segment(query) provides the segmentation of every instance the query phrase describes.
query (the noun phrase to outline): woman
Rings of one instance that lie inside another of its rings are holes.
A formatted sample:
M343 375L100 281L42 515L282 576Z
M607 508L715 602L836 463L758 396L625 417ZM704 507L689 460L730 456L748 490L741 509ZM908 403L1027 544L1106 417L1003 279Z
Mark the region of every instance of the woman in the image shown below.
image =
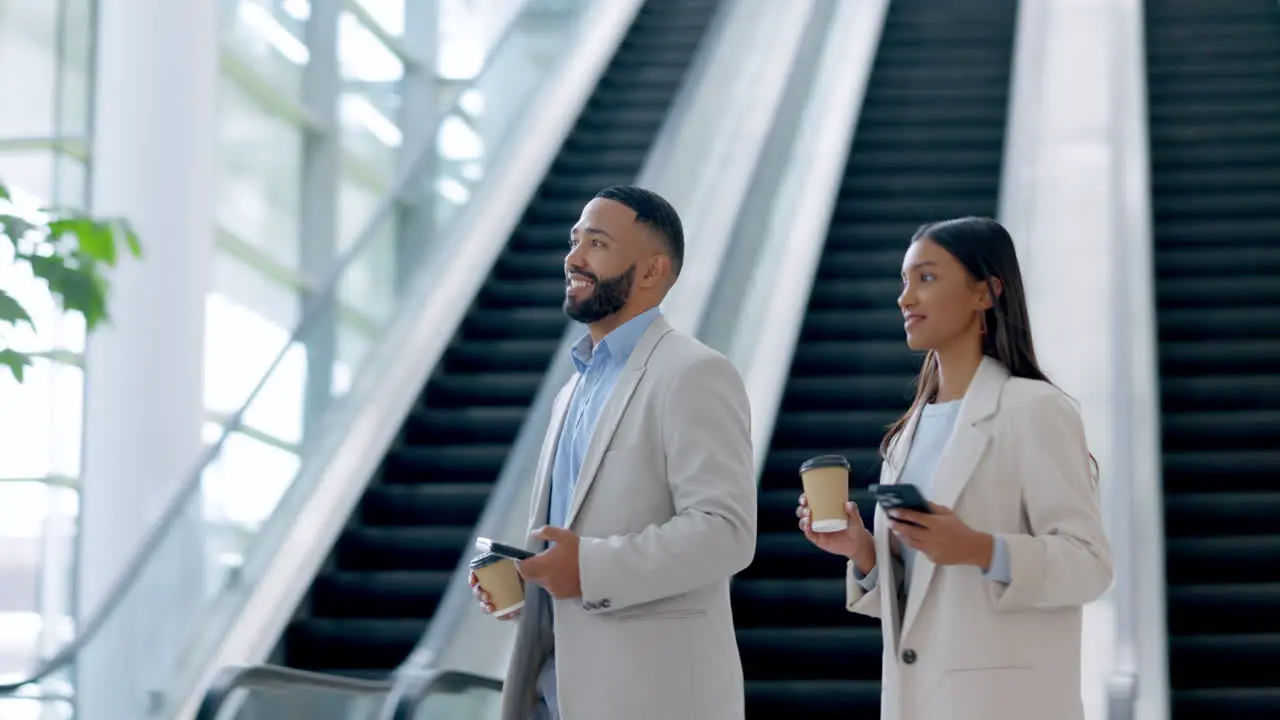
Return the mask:
M803 495L796 511L806 538L822 549L848 558L847 608L880 619L884 638L882 716L883 720L1079 720L1084 717L1080 690L1082 605L1098 598L1110 585L1114 570L1095 495L1096 473L1078 412L1038 367L1032 343L1025 294L1012 240L1004 227L990 219L964 218L925 225L914 235L903 262L900 306L910 349L926 352L911 408L891 426L882 443L881 484L912 483L930 500L931 513L876 509L873 534L866 529L853 502L847 505L848 529L832 533L812 532Z

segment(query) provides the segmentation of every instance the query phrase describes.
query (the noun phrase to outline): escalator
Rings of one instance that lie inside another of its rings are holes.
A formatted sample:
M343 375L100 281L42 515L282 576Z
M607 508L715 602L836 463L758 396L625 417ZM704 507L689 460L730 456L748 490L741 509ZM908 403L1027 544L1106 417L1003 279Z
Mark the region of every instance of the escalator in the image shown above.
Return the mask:
M880 465L876 449L888 424L908 408L919 358L907 350L900 312L896 308L901 260L913 231L926 221L966 215L994 215L997 206L1017 0L893 0L886 22L761 480L759 535L755 561L733 584L734 613L747 682L747 718L810 717L879 717L881 646L879 622L845 611L844 561L811 547L797 529L794 509L801 489L797 469L807 457L836 451L853 462L853 495L869 525L873 506L864 488L877 479Z
M1280 718L1280 532L1280 8L1274 0L1154 0L1147 3L1147 47L1155 277L1161 390L1167 595L1172 717L1178 720L1203 717Z
M276 656L292 668L358 675L382 675L398 666L420 639L462 555L470 550L466 545L568 323L561 310L564 284L562 266L570 229L584 205L601 187L634 181L712 21L719 0L647 0L633 24L437 368L283 638Z

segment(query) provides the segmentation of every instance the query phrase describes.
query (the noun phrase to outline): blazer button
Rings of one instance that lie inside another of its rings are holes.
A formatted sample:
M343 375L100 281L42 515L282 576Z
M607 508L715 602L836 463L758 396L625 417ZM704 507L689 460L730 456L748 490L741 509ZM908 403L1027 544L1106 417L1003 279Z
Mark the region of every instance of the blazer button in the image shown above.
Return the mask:
M915 651L911 649L906 649L902 654L902 660L904 663L909 665L914 663L917 659L917 655Z

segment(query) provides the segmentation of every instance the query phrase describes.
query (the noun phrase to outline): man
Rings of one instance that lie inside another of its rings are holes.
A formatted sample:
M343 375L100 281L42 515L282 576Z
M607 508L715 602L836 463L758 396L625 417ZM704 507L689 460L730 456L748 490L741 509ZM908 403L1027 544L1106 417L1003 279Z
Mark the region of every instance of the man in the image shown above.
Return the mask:
M586 206L571 233L566 265L565 313L589 328L571 352L578 374L560 391L543 445L532 502L529 549L541 552L518 565L528 590L503 695L502 720L652 720L656 719L741 720L744 716L743 680L730 607L729 580L752 561L756 537L756 494L748 401L741 378L727 359L688 336L673 330L657 308L680 274L684 245L682 224L675 210L659 195L630 185L604 189ZM472 575L471 583L486 612L494 609Z

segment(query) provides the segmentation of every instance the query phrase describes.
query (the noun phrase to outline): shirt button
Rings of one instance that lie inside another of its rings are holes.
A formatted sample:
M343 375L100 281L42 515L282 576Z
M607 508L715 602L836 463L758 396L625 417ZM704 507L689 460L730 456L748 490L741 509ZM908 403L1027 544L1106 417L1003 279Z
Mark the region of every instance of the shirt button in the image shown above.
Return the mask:
M917 659L917 655L915 651L911 649L907 649L902 654L902 660L905 664L910 665L915 663Z

